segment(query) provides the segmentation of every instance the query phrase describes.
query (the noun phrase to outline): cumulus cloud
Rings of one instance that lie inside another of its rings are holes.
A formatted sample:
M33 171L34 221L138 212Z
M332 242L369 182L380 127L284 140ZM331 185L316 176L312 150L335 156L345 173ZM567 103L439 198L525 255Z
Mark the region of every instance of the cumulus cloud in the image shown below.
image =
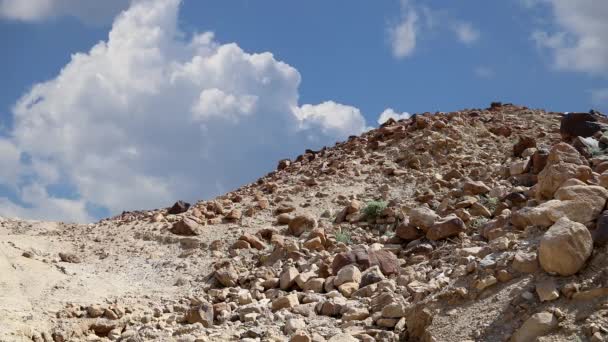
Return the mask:
M24 205L2 200L0 207L14 212L63 219L67 216L80 221L87 219L89 206L106 208L112 213L127 210L165 206L178 198L193 200L210 197L250 181L274 168L277 160L295 155L308 147L321 147L365 130L365 121L358 109L330 101L315 105L298 103L301 76L295 68L278 60L270 53L246 53L236 43L224 44L217 42L211 32L197 34L186 40L176 25L180 0L139 0L116 18L107 41L98 43L87 53L76 53L55 79L36 85L18 101L14 108L14 125L9 143L22 155L28 156L27 171L22 172L17 193ZM63 198L50 191L56 187L74 189L75 196ZM35 189L34 196L25 196L27 188ZM46 211L42 211L43 201L49 201Z
M608 71L608 20L608 2L604 1L588 0L573 1L567 0L536 0L528 4L528 6L547 6L551 12L552 25L532 32L532 39L541 47L548 50L552 55L553 65L560 70L567 70L606 75Z
M387 108L382 112L377 120L378 124L382 124L386 122L389 119L400 120L409 118L411 115L407 112L397 113L394 109L390 108Z
M30 22L36 22L55 17L64 16L72 16L81 20L86 23L97 24L110 22L115 15L129 6L130 0L0 0L0 18Z

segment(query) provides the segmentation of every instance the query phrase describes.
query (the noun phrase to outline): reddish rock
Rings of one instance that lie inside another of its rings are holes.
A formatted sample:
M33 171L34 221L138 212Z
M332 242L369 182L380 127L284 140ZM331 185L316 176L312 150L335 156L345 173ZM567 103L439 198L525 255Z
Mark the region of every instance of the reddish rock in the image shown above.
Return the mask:
M189 218L185 218L180 221L176 222L170 230L173 233L177 235L190 236L200 235L201 231L201 226L195 221Z
M520 137L518 142L513 146L513 155L517 157L520 157L525 150L529 148L534 148L538 145L537 144L535 139L531 137Z
M457 236L460 232L464 232L466 229L464 222L457 216L452 214L440 220L433 225L427 232L426 237L430 240L439 240L444 239L450 237Z

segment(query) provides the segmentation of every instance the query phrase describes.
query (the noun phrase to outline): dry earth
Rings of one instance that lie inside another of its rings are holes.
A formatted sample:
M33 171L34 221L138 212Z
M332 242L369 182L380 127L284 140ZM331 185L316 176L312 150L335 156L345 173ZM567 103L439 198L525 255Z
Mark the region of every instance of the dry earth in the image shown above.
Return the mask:
M608 137L603 135L605 119L599 115L550 113L512 105L493 104L490 108L465 110L452 113L423 113L406 120L388 122L381 127L322 151L308 151L293 161L281 160L277 170L229 194L188 206L127 213L89 225L0 219L0 341L338 341L603 341L608 335L608 273L607 269L608 213L604 212L608 195L608 158L605 154Z

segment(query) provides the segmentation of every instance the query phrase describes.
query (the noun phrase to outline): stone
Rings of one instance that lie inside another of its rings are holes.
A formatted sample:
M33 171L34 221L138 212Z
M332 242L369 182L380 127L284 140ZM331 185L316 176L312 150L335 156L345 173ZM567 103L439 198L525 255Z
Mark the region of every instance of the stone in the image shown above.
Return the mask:
M549 151L542 149L538 149L540 150L535 151L530 160L529 167L532 174L538 175L545 167L546 166L548 161Z
M409 222L414 226L419 228L425 232L440 218L432 209L422 206L424 207L420 207L412 209L409 214Z
M385 277L380 269L380 267L376 265L376 266L371 267L364 271L361 276L360 287L365 287L365 286L377 283L385 279Z
M426 236L429 240L440 240L456 236L460 233L465 231L466 227L463 221L458 217L454 213L439 220L427 231Z
M331 337L327 342L358 342L360 341L351 335L346 333L340 333L342 334L337 334Z
M285 324L284 329L285 334L289 335L297 331L298 330L303 329L306 327L306 323L303 321L305 320L292 318L287 320Z
M288 225L288 229L289 233L295 236L300 236L304 231L311 230L317 227L317 221L312 215L308 214L302 214L304 215L299 215L295 217L290 221Z
M303 291L313 291L311 292L319 293L323 292L325 280L324 278L311 278L306 282L302 288Z
M344 297L349 298L351 297L353 293L359 289L359 284L356 282L348 282L336 287L338 288L338 290Z
M539 262L538 264L537 254L533 252L529 253L521 252L523 251L518 251L515 255L512 263L512 267L515 271L523 273L532 273L536 272L539 268Z
M334 286L338 287L342 284L350 282L354 282L358 284L361 282L361 276L362 278L361 272L357 266L353 265L347 265L338 271L333 281L334 282Z
M547 301L551 301L559 298L559 292L557 289L555 282L552 278L540 279L536 284L536 292L538 295L541 302Z
M291 214L287 213L282 213L277 216L277 224L282 225L288 225L291 221L293 218Z
M277 166L277 170L283 170L290 166L291 164L291 160L289 159L282 159L278 162Z
M324 248L322 241L320 237L315 237L313 238L308 240L303 244L305 248L306 248L309 250L314 250L318 251L319 250L323 250Z
M576 185L562 187L553 194L555 198L564 202L570 202L573 208L569 210L564 209L559 212L554 212L550 209L548 213L550 219L557 221L560 217L565 216L576 222L585 223L596 220L606 205L606 201L608 198L608 190L600 186ZM572 204L572 202L584 203L586 207Z
M404 240L410 241L415 240L423 236L423 232L417 228L415 226L405 222L402 222L396 227L395 234L400 238Z
M370 267L374 266L378 266L380 270L384 275L388 276L400 273L400 267L399 260L395 254L390 251L385 249L375 250L370 249L368 252L368 256L369 264L364 270Z
M511 176L515 176L523 174L525 172L528 162L526 161L519 161L512 163L509 167L509 172Z
M344 321L360 321L365 319L370 316L369 315L369 311L365 308L350 308L343 314L342 319Z
M290 309L294 307L299 304L299 302L297 294L293 293L282 297L280 297L274 300L271 305L272 307L272 311L277 311L283 309Z
M561 121L560 126L560 132L563 137L590 137L601 130L602 126L597 122L597 117L590 113L569 113L564 115Z
M190 324L201 323L204 327L208 328L213 326L214 312L213 307L210 303L204 302L191 308L186 312L185 316L185 320Z
M178 200L172 207L168 209L167 214L174 215L180 214L185 212L190 208L191 204L181 200Z
M101 317L104 313L104 309L102 308L98 305L92 305L87 307L87 313L89 317L94 318Z
M578 272L584 265L586 261L591 255L593 248L593 243L591 235L587 228L582 224L570 220L565 217L560 219L545 232L540 241L538 256L541 267L548 273L555 273L564 276L569 276Z
M201 234L201 225L192 219L188 218L183 218L183 219L175 223L170 230L173 234L185 236L195 236Z
M242 213L240 209L233 209L225 216L226 220L231 221L237 221L241 219L242 217Z
M81 263L81 259L76 254L67 252L61 252L57 255L59 255L59 257L62 262L73 263Z
M300 331L302 330L295 332L292 336L289 341L292 342L312 342L312 340L310 336L304 331Z
M291 266L289 267L288 267L282 271L279 277L279 286L281 290L289 290L295 283L296 279L299 274L299 272L295 267Z
M541 312L533 315L525 321L521 327L514 333L511 339L512 342L533 342L537 340L537 338L547 334L553 330L558 326L558 320L551 312Z
M599 247L608 244L608 211L605 211L598 217L596 225L595 230L592 231L592 236L594 244Z
M251 234L247 233L245 233L238 239L241 240L246 241L250 246L256 249L261 250L265 249L266 245L257 237Z
M536 141L533 137L523 136L525 137L520 137L518 142L513 146L513 155L516 157L520 157L525 150L529 148L535 148L537 145Z
M481 291L491 286L495 285L498 281L494 276L488 276L481 279L479 279L474 283L475 288Z
M472 181L468 180L470 181L465 182L463 186L463 190L465 195L469 195L472 196L477 195L481 195L489 193L491 189L481 181Z
M396 302L387 305L381 310L382 317L389 318L400 318L405 316L406 314L406 310L405 306L401 303L400 302Z
M217 270L214 274L214 276L217 281L221 284L226 287L233 287L237 285L238 277L238 275L236 271L233 267L227 267Z

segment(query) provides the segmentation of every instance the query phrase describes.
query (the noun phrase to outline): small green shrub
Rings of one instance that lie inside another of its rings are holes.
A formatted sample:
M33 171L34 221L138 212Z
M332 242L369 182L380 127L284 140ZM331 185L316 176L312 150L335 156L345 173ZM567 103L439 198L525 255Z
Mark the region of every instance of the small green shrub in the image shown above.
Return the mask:
M378 217L383 210L387 207L387 203L383 201L369 201L363 211L366 217L370 218L374 218Z
M500 202L498 198L494 197L483 197L482 199L482 203L490 212L494 212L498 206L499 202Z
M342 232L340 232L336 234L336 240L337 242L341 242L347 244L351 244L352 240L351 241L351 236L350 232L346 231Z
M470 221L469 226L470 227L474 229L479 229L482 227L489 221L488 218L483 217L479 217Z

